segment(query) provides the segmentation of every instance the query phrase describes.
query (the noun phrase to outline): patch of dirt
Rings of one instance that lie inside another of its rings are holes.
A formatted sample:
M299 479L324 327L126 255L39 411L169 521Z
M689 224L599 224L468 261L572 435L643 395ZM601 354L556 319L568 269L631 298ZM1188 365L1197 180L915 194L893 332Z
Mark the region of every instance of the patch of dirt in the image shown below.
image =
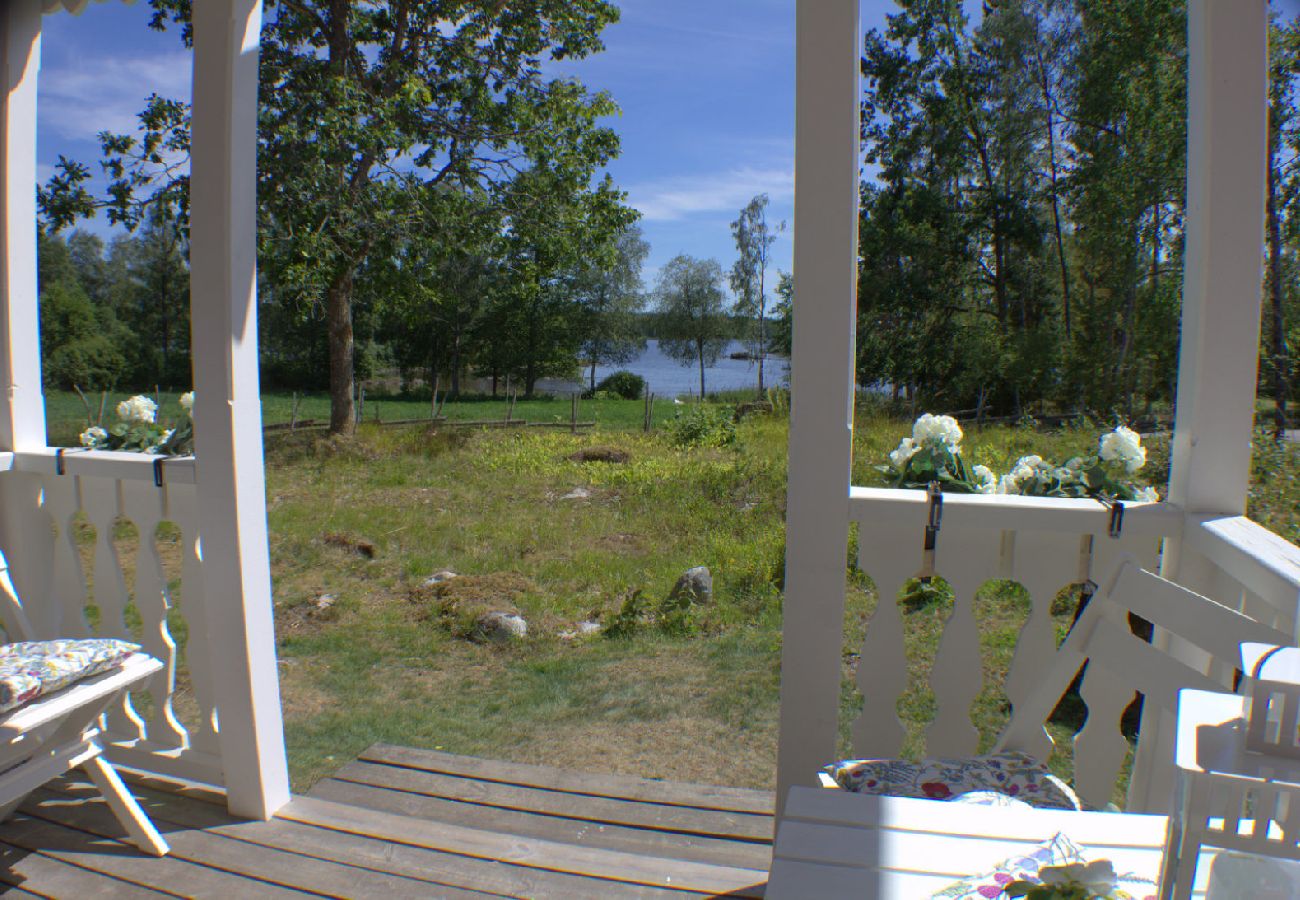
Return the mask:
M373 542L368 540L343 533L334 532L324 535L322 539L325 544L337 547L355 553L368 559L374 559L377 555L377 549Z
M615 533L602 536L594 542L598 549L629 555L642 553L644 549L644 541L641 536L629 533Z
M622 464L630 462L631 455L628 451L618 448L606 446L597 446L579 450L569 455L568 460L578 462L596 462Z

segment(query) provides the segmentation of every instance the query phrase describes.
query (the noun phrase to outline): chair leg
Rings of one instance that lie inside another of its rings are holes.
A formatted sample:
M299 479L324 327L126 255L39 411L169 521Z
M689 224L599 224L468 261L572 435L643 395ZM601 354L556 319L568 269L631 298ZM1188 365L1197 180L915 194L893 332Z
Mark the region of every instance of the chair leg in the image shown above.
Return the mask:
M1173 900L1190 900L1193 891L1201 848L1200 831L1193 828L1186 828L1182 839L1177 846L1176 869L1174 884Z
M84 769L105 798L114 814L140 849L154 856L165 856L170 849L112 767L100 755L82 764Z
M1169 817L1163 858L1158 883L1158 894L1159 900L1170 900L1173 895L1176 881L1178 857L1177 850L1181 845L1185 827L1177 810Z

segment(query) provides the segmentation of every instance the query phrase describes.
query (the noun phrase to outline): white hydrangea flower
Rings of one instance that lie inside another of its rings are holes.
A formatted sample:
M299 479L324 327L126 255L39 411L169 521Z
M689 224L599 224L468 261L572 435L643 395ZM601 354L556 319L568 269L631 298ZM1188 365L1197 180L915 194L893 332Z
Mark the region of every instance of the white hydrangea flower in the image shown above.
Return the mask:
M889 454L889 458L893 466L900 471L904 468L907 462L915 453L918 448L915 444L912 438L904 438L896 449Z
M118 404L117 413L120 419L129 422L135 421L153 423L156 417L157 406L154 401L143 395L137 395Z
M999 484L998 478L988 467L981 465L975 465L972 470L972 473L978 482L977 487L978 492L982 494L990 494L998 492Z
M997 485L995 493L1000 494L1019 494L1019 486L1018 482L1013 474L1009 473L1002 476Z
M80 438L80 443L84 446L90 449L99 449L107 445L108 434L106 430L99 426L91 426L81 433Z
M923 445L933 440L939 441L956 451L963 437L963 432L954 418L950 416L935 416L926 412L914 422L913 439L917 445Z
M1157 490L1153 487L1148 486L1141 489L1136 492L1136 502L1158 502L1160 498Z
M1056 469L1054 473L1057 480L1063 485L1067 484L1075 480L1076 475L1076 471L1068 467L1061 467Z
M1076 863L1063 866L1050 866L1040 869L1039 874L1044 885L1067 887L1075 885L1084 887L1090 896L1109 896L1117 887L1117 879L1112 862L1103 858L1090 863Z
M188 412L192 410L194 399L194 393L192 390L181 395L178 401L180 406Z
M1132 473L1142 469L1146 460L1146 448L1141 446L1140 437L1136 432L1124 426L1118 426L1114 431L1101 438L1099 455L1102 460L1122 462L1127 472Z

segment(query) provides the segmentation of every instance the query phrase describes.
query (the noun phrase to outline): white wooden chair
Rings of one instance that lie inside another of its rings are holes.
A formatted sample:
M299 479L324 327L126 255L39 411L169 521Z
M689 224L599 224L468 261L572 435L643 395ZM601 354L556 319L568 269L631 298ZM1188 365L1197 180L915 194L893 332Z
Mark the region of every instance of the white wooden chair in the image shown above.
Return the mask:
M104 671L57 691L36 698L0 716L0 819L8 815L36 788L80 765L103 795L110 808L140 849L157 857L167 854L168 846L110 765L103 759L103 748L98 741L100 716L123 693L161 669L161 662L143 653L133 653ZM3 556L0 556L0 611L10 640L36 640L35 632L15 592Z
M1084 664L1088 665L1087 679L1101 677L1114 682L1106 689L1144 694L1144 722L1158 721L1153 712L1175 719L1179 690L1190 688L1230 693L1241 642L1291 643L1291 637L1141 568L1134 560L1124 558L1094 596L1040 678L1035 692L1017 707L994 751L1018 751L1046 761L1042 748L1052 746L1044 725ZM864 857L864 828L911 828L906 821L875 822L882 810L902 811L904 805L879 806L875 797L869 803L853 804L849 795L835 807L834 815L817 819L817 859L808 856L801 823L778 826L770 884L785 884L786 869L799 871L802 896L835 897L851 895L833 885L860 882L851 872L877 868L881 863ZM1075 789L1085 802L1102 809L1108 804L1128 748L1112 719L1094 724L1113 733L1104 753L1075 736ZM1133 770L1170 787L1162 792L1146 790L1143 796L1164 798L1143 811L1169 813L1173 806L1174 761L1172 729L1142 736ZM1026 827L1047 822L1069 834L1061 816L1079 815L1081 826L1094 814L1035 809L991 811L997 816L1022 817ZM1179 635L1179 645L1171 650L1133 635L1129 622L1131 612L1156 625L1158 638L1163 629ZM942 845L934 842L927 852L943 855ZM812 802L804 791L796 807ZM924 800L912 802L936 805L945 801ZM991 857L984 861L990 866L1000 861ZM795 896L778 890L769 895Z
M1132 811L1134 789L1162 798L1163 802L1138 804L1147 812L1167 813L1172 802L1174 778L1173 740L1179 691L1188 688L1231 693L1242 642L1292 643L1292 637L1215 601L1141 568L1134 559L1122 559L1089 603L1060 647L1028 701L1019 705L995 749L1019 750L1036 756L1043 745L1046 721L1085 663L1092 678L1099 668L1125 690L1140 691L1144 698L1144 724L1157 721L1152 704L1165 720L1159 733L1140 738L1134 760L1129 806ZM1102 809L1109 801L1124 757L1121 742L1115 742L1116 753L1108 760L1093 747L1080 748L1081 733L1075 737L1074 788L1084 801ZM1129 624L1130 612L1156 626L1154 644L1133 634ZM1150 791L1150 783L1164 787Z

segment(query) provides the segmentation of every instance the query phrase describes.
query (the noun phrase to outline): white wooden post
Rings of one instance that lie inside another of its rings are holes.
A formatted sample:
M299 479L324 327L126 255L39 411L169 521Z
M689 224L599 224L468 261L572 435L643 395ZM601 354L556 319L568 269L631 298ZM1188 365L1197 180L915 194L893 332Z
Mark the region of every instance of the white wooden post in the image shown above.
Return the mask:
M0 5L0 38L3 42L4 93L0 115L0 154L4 160L0 188L3 218L0 222L0 391L5 399L0 411L0 450L24 450L45 447L46 441L39 340L35 185L37 181L36 153L37 87L41 42L41 0L8 0Z
M192 340L196 395L194 407L200 534L210 656L217 664L216 694L220 743L230 809L234 814L266 819L289 799L275 646L267 538L259 386L256 308L256 149L258 54L262 9L261 0L204 0L193 5L194 52L191 267Z
M1190 517L1205 513L1242 514L1246 510L1261 317L1267 151L1267 0L1192 0L1188 6L1188 139L1184 279L1176 415L1168 498ZM1133 809L1157 810L1169 807L1173 785L1141 764L1172 751L1176 726L1173 715L1148 704L1140 723L1143 742L1157 741L1157 751L1139 758L1128 802ZM1181 540L1165 540L1160 573L1192 589L1214 596L1216 573L1203 557L1185 553ZM1152 640L1192 666L1202 666L1206 657L1198 648L1159 628Z
M838 732L852 437L856 307L859 168L859 0L799 0L797 11L797 60L794 264L794 325L791 370L792 389L787 510L787 543L778 764L778 805L782 808L791 785L816 783L817 769L833 760Z
M0 203L3 209L0 225L0 450L32 450L46 447L46 431L39 334L38 275L35 187L37 180L37 85L41 51L41 0L8 0L0 5L0 64L5 72L0 114ZM7 472L0 480L0 545L13 565L12 576L21 596L29 599L28 612L39 634L47 636L57 623L59 610L53 603L38 601L48 596L52 540L49 530L37 527L39 486L31 477Z
M1182 325L1171 479L1168 498L1189 513L1243 514L1246 505L1260 329L1267 152L1267 0L1191 0L1189 14L1187 207Z

